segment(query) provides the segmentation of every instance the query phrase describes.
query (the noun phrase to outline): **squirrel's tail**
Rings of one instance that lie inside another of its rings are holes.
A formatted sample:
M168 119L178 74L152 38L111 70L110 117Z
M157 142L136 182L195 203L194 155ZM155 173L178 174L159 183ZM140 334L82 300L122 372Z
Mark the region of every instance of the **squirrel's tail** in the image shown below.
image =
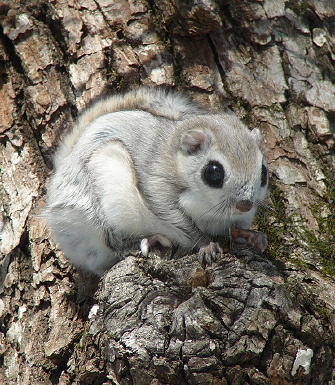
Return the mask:
M70 133L66 135L55 156L54 160L56 167L58 160L64 159L70 152L88 125L100 116L117 111L134 110L141 110L149 112L153 115L163 117L172 120L181 120L186 115L190 114L201 113L201 109L198 107L186 97L176 93L176 92L157 87L156 88L144 87L139 88L122 94L107 96L95 102L89 107L81 113L75 125Z

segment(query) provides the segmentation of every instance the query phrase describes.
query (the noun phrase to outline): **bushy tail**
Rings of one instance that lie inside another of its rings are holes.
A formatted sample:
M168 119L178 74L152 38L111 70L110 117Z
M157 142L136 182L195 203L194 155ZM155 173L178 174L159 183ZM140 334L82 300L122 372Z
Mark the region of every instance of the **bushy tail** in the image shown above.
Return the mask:
M141 87L137 89L123 94L109 96L95 102L80 115L76 124L70 133L64 139L55 156L55 165L70 153L73 147L89 124L99 117L106 114L118 111L133 110L144 110L156 116L160 116L172 120L179 120L188 114L200 113L201 111L196 105L187 98L180 95L173 91L169 91L163 88L157 88Z

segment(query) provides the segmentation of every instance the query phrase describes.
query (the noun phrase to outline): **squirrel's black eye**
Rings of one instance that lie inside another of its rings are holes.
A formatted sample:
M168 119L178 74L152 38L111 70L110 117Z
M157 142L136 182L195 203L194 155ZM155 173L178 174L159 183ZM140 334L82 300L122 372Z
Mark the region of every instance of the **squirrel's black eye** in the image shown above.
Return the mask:
M262 167L261 176L261 187L264 187L266 185L268 177L268 171L265 165L263 163Z
M205 167L203 170L202 174L202 178L205 183L206 184L211 187L218 188L222 187L225 174L223 167L219 162L214 161L210 161Z

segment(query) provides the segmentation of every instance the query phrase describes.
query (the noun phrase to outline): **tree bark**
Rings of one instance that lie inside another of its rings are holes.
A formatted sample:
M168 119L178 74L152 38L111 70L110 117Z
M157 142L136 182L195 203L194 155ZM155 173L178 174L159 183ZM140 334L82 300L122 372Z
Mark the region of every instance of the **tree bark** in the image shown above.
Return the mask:
M256 1L174 0L79 0L65 1L9 0L0 3L0 102L1 183L0 188L1 273L0 278L0 384L102 384L139 385L182 384L245 385L334 384L335 370L334 330L335 326L335 236L334 201L335 34L334 27L335 8L332 0L260 0ZM206 269L201 267L195 254L174 260L152 254L146 259L131 255L113 267L101 280L97 292L83 302L78 302L78 290L87 288L89 282L76 272L56 246L38 214L43 207L46 180L52 171L51 157L59 138L72 125L79 110L103 93L128 89L139 84L174 86L211 109L230 107L251 127L259 126L263 134L263 145L271 174L271 186L268 201L258 220L258 228L268 234L269 247L262 257L247 249L235 248Z

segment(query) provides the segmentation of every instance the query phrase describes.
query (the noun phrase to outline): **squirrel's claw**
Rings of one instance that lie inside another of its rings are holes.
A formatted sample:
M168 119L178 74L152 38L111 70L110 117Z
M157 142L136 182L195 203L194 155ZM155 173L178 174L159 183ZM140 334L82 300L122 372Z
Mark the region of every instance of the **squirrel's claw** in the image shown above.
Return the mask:
M223 254L223 250L219 244L220 243L214 242L210 242L209 244L200 248L198 254L199 262L200 262L202 266L211 265L216 259L218 255L222 255Z

